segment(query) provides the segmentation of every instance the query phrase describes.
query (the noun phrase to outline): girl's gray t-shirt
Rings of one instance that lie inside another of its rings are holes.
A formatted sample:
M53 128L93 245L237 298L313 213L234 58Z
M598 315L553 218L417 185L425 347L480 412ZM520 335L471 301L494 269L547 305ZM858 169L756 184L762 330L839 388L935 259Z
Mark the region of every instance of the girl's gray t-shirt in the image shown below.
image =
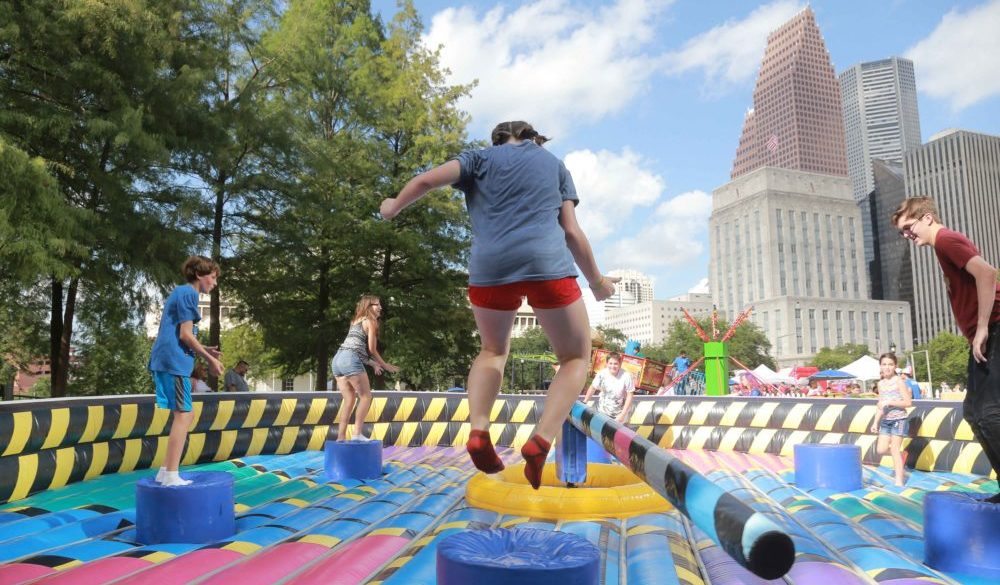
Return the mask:
M579 202L570 173L559 159L532 141L526 140L516 144L510 143L479 150L467 150L456 157L461 167L460 180L453 186L465 193L473 233L469 267L469 285L492 286L523 281L549 280L577 276L572 256L565 241L565 234L559 222L560 207L564 201Z

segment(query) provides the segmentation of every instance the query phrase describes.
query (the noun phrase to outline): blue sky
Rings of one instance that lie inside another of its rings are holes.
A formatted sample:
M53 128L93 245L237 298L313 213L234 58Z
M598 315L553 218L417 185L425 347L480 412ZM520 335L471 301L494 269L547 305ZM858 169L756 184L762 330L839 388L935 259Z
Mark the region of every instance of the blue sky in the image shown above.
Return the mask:
M466 83L478 78L479 85L461 106L472 114L471 135L484 138L497 120L524 119L555 139L547 145L572 171L582 200L578 212L603 270L632 267L655 277L656 299L686 292L707 276L708 254L707 226L712 190L727 182L746 109L751 106L754 83L768 33L805 6L803 2L780 0L768 3L679 0L513 0L495 3L454 0L418 0L428 46L442 45L442 64L452 70L451 83ZM902 55L915 60L922 138L952 127L1000 135L1000 0L974 2L829 0L811 3L837 73L858 62ZM387 16L394 11L395 0L374 0L373 7Z

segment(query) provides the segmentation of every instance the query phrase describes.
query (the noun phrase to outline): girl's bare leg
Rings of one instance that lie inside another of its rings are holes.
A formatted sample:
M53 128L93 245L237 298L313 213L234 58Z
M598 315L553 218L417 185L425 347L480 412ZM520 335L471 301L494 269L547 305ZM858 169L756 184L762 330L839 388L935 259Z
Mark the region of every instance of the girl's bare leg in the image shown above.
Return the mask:
M337 441L343 441L347 439L346 432L350 419L351 413L354 408L356 397L347 376L340 376L336 378L338 390L342 396L342 400L338 416L338 420Z
M560 309L536 309L535 313L555 352L560 366L549 389L544 408L534 434L521 450L526 462L525 476L536 490L540 486L542 471L551 444L584 387L590 364L591 341L589 321L583 300L579 299L573 303Z
M467 385L470 414L471 433L466 446L474 465L484 473L495 473L501 471L504 467L502 460L497 456L489 434L489 416L501 385L505 364L509 350L510 334L512 329L516 311L501 311L472 306L481 342L481 350L471 366Z

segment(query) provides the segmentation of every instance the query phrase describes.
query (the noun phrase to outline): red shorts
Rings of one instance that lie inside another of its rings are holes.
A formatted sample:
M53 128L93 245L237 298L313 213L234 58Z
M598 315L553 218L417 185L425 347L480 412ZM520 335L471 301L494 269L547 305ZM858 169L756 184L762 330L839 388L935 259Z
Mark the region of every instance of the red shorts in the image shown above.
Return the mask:
M469 301L475 306L494 310L511 311L516 310L521 306L522 298L526 297L530 306L536 309L553 309L565 307L581 298L582 294L575 276L566 278L540 281L525 281L493 286L468 286Z

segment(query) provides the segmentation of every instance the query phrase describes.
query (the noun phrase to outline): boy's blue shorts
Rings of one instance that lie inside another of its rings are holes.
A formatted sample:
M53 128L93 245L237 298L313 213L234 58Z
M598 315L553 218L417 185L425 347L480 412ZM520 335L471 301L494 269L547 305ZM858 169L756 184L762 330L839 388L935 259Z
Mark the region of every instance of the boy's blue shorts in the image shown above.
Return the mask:
M165 372L152 371L156 392L156 403L157 407L179 412L190 412L192 408L190 378Z

